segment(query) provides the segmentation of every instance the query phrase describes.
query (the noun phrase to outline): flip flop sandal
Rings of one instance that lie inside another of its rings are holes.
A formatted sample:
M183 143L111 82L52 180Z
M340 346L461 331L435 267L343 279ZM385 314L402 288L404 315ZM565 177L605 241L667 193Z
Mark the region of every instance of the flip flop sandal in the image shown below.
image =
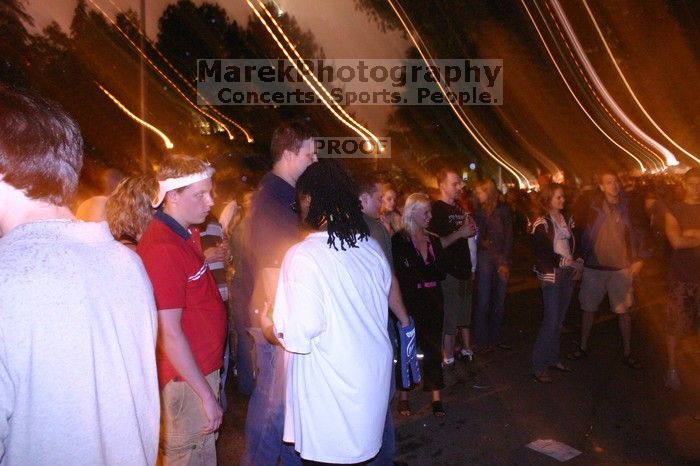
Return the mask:
M443 406L442 401L438 400L437 401L433 401L431 404L433 415L436 417L443 417L447 414L446 413Z
M398 411L400 415L406 417L411 416L412 413L410 407L408 400L399 400L398 405Z

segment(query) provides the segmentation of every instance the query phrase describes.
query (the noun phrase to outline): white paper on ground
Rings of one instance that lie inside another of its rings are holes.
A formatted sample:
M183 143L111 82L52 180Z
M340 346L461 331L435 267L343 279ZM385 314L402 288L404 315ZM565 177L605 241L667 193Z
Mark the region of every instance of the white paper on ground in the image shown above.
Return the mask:
M563 443L550 439L539 439L526 445L529 448L549 456L561 462L567 461L581 454L581 452Z

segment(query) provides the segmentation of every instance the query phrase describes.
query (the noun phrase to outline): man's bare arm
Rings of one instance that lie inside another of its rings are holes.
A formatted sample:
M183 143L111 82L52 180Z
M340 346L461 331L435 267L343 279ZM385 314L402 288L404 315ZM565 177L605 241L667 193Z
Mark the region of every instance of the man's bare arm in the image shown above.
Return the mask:
M398 281L395 275L392 272L392 277L388 300L390 309L399 321L402 327L407 327L409 324L409 319L407 311L403 302Z
M261 317L261 329L264 336L270 344L280 345L279 341L274 334L272 318L269 312L273 309L279 278L280 268L267 267L262 270L262 279L266 300Z
M683 249L692 248L700 246L700 237L690 236L686 236L682 230L680 225L675 217L670 212L666 212L665 217L665 233L671 245L674 249Z
M476 233L476 226L471 218L467 218L463 225L457 230L446 236L440 237L441 243L444 249L446 248L459 239L473 237Z

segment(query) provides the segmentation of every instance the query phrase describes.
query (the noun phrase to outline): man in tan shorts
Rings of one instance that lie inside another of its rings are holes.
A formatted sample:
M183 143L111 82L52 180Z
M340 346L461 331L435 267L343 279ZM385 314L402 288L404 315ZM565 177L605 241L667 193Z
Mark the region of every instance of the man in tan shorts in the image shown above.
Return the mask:
M642 259L646 256L643 228L636 224L630 212L629 205L621 189L620 181L615 173L605 169L597 175L599 191L593 199L588 210L582 238L582 249L585 265L579 297L582 310L582 328L580 348L568 355L569 359L579 359L587 355L589 338L595 318L595 314L607 293L612 311L618 315L618 321L623 344L623 364L637 370L643 366L631 355L631 318L630 309L633 303L633 280L639 273L643 265Z

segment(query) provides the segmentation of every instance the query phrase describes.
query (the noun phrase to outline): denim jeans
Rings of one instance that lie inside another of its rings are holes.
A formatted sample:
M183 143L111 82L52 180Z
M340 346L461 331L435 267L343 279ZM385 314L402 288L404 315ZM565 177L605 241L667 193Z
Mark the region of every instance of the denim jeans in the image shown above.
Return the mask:
M227 335L224 351L223 361L223 365L220 371L219 397L219 401L223 411L225 412L228 406L227 399L225 391L226 383L229 374L230 366L229 368L230 360L230 339Z
M253 358L254 348L255 347L253 338L244 327L240 329L237 326L235 330L237 335L236 341L235 356L236 370L237 388L239 393L245 395L251 395L255 387Z
M477 304L473 318L473 323L476 345L481 348L493 347L500 342L500 335L504 312L505 301L508 282L500 277L498 273L498 265L489 254L480 251L478 254L477 277L478 288L477 295Z
M391 410L391 403L389 403L382 436L382 444L379 452L373 459L366 463L369 466L392 466L394 462L395 448L395 435Z
M542 373L550 366L558 364L560 360L560 342L561 326L568 311L574 287L574 274L576 270L572 267L556 269L556 283L540 282L542 291L544 306L543 320L533 349L533 373Z
M253 337L247 332L250 325L245 304L233 298L230 302L230 331L235 333L235 348L231 348L232 356L234 356L236 372L237 388L239 393L248 396L252 394L255 385L254 378L254 372L253 355L255 347Z
M246 445L240 464L244 466L269 465L277 465L278 461L283 465L301 465L301 458L295 451L293 445L283 443L286 375L284 360L284 349L278 345L273 345L267 342L260 329L250 327L249 331L255 342L255 361L258 372L255 383L255 388L249 401L245 429Z

